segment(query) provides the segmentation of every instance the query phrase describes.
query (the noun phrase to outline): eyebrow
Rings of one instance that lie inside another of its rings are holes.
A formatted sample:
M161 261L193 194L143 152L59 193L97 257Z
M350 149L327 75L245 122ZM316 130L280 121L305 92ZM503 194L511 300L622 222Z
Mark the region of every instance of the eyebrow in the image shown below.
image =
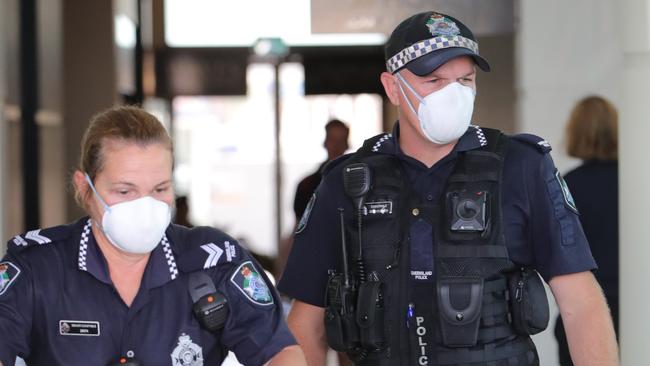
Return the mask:
M444 78L444 76L435 73L437 72L435 71L430 74L426 76L423 76L423 78L430 77L440 78ZM476 69L473 70L459 77L460 78L461 78L476 74Z
M170 179L157 184L156 187L163 185L170 184L172 183L172 180Z
M131 187L136 187L136 184L130 182L122 181L118 181L111 184L114 186L115 185L125 185ZM155 187L162 186L160 185L170 184L173 182L171 181L173 180L169 179L162 182L156 184Z

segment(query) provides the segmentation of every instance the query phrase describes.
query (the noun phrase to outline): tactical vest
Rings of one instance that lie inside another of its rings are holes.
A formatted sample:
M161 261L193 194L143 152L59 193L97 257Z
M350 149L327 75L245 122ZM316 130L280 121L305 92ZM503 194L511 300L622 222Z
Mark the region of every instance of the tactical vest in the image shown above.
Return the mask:
M485 365L493 366L538 365L537 351L529 336L517 334L513 327L509 306L508 275L518 268L509 258L503 231L501 196L503 162L509 139L497 130L483 129L488 143L479 149L461 152L440 197L428 202L411 190L401 164L395 156L373 152L372 147L379 141L380 136L368 140L345 164L343 169L363 162L371 169L372 187L365 196L362 211L360 236L358 218L346 224L349 266L358 289L358 301L354 310L359 334L351 336L362 346L346 349L357 365Z

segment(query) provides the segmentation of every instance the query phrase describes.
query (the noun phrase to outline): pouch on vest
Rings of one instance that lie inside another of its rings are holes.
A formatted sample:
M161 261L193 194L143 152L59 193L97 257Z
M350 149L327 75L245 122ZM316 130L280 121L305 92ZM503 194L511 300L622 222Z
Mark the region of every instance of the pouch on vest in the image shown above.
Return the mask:
M438 297L438 304L440 316L440 323L443 341L446 346L451 347L470 347L476 345L482 305L484 283L482 278L471 278L463 277L461 278L444 278L439 280L437 285Z
M377 281L369 281L361 284L359 288L356 319L359 326L360 340L362 346L371 350L380 349L384 346L384 334L383 330L384 324L384 305L381 282Z
M354 306L356 295L354 289L347 289L343 283L343 275L331 273L328 280L326 296L325 322L325 326L327 341L331 348L340 352L348 352L353 349L358 345L359 337L359 331L355 320L355 310Z
M509 287L512 322L513 327L518 334L525 335L534 335L544 330L548 326L549 318L549 308L545 289L542 281L538 274L534 269L528 268L522 268L509 274L508 281Z

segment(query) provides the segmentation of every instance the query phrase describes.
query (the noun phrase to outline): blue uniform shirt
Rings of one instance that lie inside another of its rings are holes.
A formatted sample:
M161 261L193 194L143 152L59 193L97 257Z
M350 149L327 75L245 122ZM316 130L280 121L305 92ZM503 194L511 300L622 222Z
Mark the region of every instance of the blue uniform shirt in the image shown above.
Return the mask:
M187 229L171 224L161 242L151 254L138 292L130 308L124 303L110 280L107 264L93 237L89 219L83 219L74 224L30 232L10 239L8 254L0 264L0 360L6 366L12 365L17 355L25 358L29 366L48 365L105 365L124 356L133 357L145 365L199 366L219 364L223 347L233 351L241 362L247 365L262 365L285 347L296 343L282 318L281 304L275 292L248 253L241 249L234 239L213 228L194 228L190 237ZM187 273L203 269L212 279L217 290L227 297L230 314L220 339L200 326L192 311L192 302L188 289Z
M504 164L502 190L503 224L510 259L517 264L531 266L537 269L546 281L557 275L591 270L596 268L571 197L549 154L550 146L541 138L531 135L515 135L510 142ZM344 193L342 174L346 155L333 162L301 220L286 268L278 287L283 293L304 302L323 307L329 269L341 270L341 240L338 207L344 208L347 220L351 220L353 209L351 201ZM479 148L485 143L485 136L480 128L472 126L458 141L451 153L429 168L419 161L404 154L398 144L399 124L396 124L394 131L378 141L372 149L374 153L393 155L399 159L411 187L423 200L432 201L439 199L459 153Z

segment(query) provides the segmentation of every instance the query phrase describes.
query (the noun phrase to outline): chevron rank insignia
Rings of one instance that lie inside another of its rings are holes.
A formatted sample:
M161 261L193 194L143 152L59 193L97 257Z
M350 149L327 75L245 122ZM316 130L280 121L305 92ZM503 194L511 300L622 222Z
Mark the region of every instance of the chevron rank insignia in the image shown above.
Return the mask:
M204 263L203 268L206 269L217 266L218 263L231 262L237 257L237 251L235 246L228 241L224 241L223 248L213 243L208 243L200 246L201 249L206 252L208 256Z
M269 305L273 304L273 297L269 288L263 278L256 269L251 261L243 262L232 275L230 280L235 286L241 292L252 302L259 305Z
M19 268L10 262L0 262L0 296L2 296L9 288L19 276L21 272Z
M52 240L46 236L40 234L41 229L36 229L38 230L33 230L26 233L21 236L17 235L11 240L15 246L21 246L25 247L31 245L40 245L47 244L52 242Z

